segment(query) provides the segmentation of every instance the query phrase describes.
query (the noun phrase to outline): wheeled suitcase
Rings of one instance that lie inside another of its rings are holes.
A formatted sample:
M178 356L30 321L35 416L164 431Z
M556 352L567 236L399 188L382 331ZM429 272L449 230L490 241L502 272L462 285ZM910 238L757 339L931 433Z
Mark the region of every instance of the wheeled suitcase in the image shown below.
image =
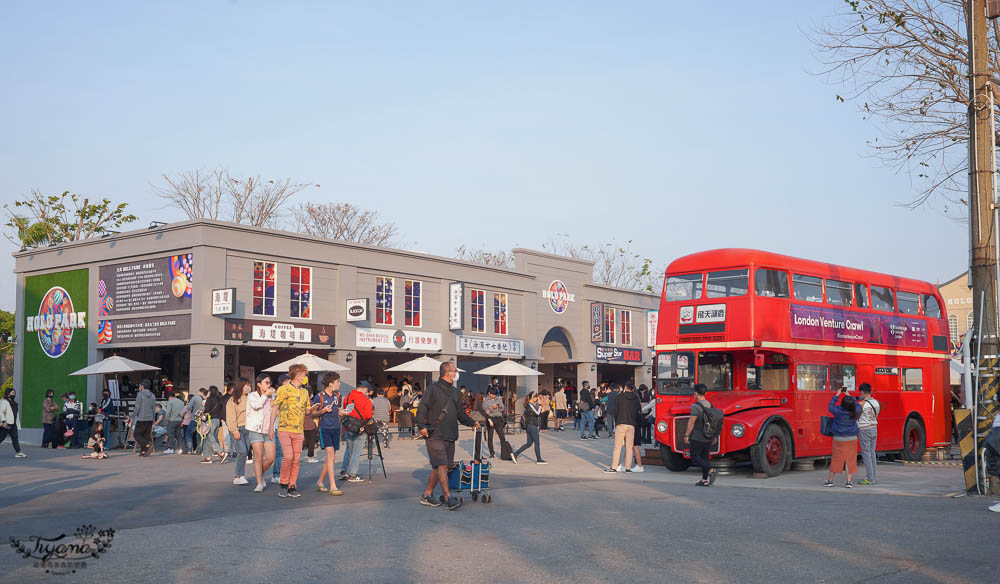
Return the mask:
M461 461L454 467L450 468L448 474L449 490L453 492L470 491L473 501L480 500L484 503L490 503L492 499L489 483L490 477L490 459L482 459L482 447L483 429L478 429L475 435L474 459L470 461Z

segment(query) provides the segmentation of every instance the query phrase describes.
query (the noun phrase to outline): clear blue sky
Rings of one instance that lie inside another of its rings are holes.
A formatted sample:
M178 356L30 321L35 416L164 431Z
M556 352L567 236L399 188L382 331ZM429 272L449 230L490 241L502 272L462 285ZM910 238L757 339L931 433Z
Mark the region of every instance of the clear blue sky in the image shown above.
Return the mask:
M204 2L6 2L0 22L0 198L11 202L35 189L125 200L143 222L184 218L151 195L162 174L223 165L235 173L291 178L321 184L299 200L348 201L377 210L399 225L409 248L450 256L457 247L538 247L556 232L580 242L633 239L635 248L662 264L691 251L730 246L753 247L934 281L947 279L966 269L966 228L943 217L940 204L914 212L895 206L912 195L909 177L896 175L871 158L865 144L878 130L833 96L841 90L811 73L819 68L805 34L816 21L842 7L840 0L749 2ZM0 307L14 308L14 278L0 278ZM13 247L4 242L0 270L11 273Z

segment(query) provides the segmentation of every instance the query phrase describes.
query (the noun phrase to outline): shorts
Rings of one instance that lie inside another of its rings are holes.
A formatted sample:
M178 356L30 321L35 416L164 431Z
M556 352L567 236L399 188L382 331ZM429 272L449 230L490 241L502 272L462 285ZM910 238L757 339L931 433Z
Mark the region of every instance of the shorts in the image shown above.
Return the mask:
M340 435L341 431L339 427L331 429L320 428L319 431L321 448L325 448L332 447L335 451L339 450L340 442Z
M274 442L274 438L273 434L264 434L252 431L248 431L248 438L249 444L261 443Z
M567 410L565 409L557 409L556 411L556 415L557 419L566 419L567 417Z
M454 464L455 442L443 440L435 438L429 438L425 441L429 458L430 466L435 467L446 465L450 468Z

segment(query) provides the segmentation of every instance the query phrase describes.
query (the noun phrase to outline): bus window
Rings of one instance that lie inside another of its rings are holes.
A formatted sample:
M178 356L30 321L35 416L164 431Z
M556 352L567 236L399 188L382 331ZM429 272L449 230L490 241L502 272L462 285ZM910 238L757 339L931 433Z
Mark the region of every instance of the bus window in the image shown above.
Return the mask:
M851 284L847 282L826 279L826 292L827 302L833 305L840 306L853 306L852 297Z
M797 367L797 389L801 391L822 391L826 390L827 368L825 365L819 365L799 364Z
M871 286L872 304L872 309L889 312L894 311L893 290L889 288Z
M662 395L691 395L693 391L693 376L694 354L689 352L665 352L657 354L657 392Z
M820 303L823 302L822 283L822 278L798 274L793 274L794 297L798 300Z
M688 275L668 276L666 283L665 297L667 301L682 301L696 299L702 296L702 274L690 274Z
M730 356L726 353L710 353L700 353L698 363L698 375L697 382L705 384L709 391L727 391L732 389L732 372Z
M922 378L922 369L918 368L903 368L902 373L903 389L906 391L920 391L923 389Z
M762 372L761 379L761 387L763 390L776 391L787 391L789 387L789 382L790 378L789 371L789 366L786 364L766 364Z
M900 291L897 294L897 304L899 313L914 315L919 314L919 295L914 293Z
M755 291L758 296L769 297L787 298L789 295L789 285L787 272L762 268L758 268L755 274Z
M941 311L940 306L936 297L932 295L922 295L923 303L923 314L928 317L933 318L941 318ZM957 333L952 336L957 337Z
M706 289L707 297L711 298L737 296L741 296L746 295L748 291L749 275L748 269L737 269L712 272L708 272Z
M753 365L748 365L746 369L746 388L749 390L757 390L761 389L760 376L760 367Z
M860 283L856 283L854 287L855 289L855 295L857 307L862 308L868 308L868 299L867 288L864 284Z
M830 364L830 389L833 391L838 391L843 388L854 391L856 384L856 367L851 365Z

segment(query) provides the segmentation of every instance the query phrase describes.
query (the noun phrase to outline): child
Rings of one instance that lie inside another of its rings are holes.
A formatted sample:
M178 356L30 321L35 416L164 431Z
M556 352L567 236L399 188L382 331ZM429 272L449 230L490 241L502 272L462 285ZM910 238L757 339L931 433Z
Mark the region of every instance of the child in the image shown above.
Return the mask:
M93 452L89 455L82 455L82 458L101 459L107 459L108 455L104 451L105 438L103 430L103 421L96 421L94 425L92 432L87 444L87 448L92 448Z

